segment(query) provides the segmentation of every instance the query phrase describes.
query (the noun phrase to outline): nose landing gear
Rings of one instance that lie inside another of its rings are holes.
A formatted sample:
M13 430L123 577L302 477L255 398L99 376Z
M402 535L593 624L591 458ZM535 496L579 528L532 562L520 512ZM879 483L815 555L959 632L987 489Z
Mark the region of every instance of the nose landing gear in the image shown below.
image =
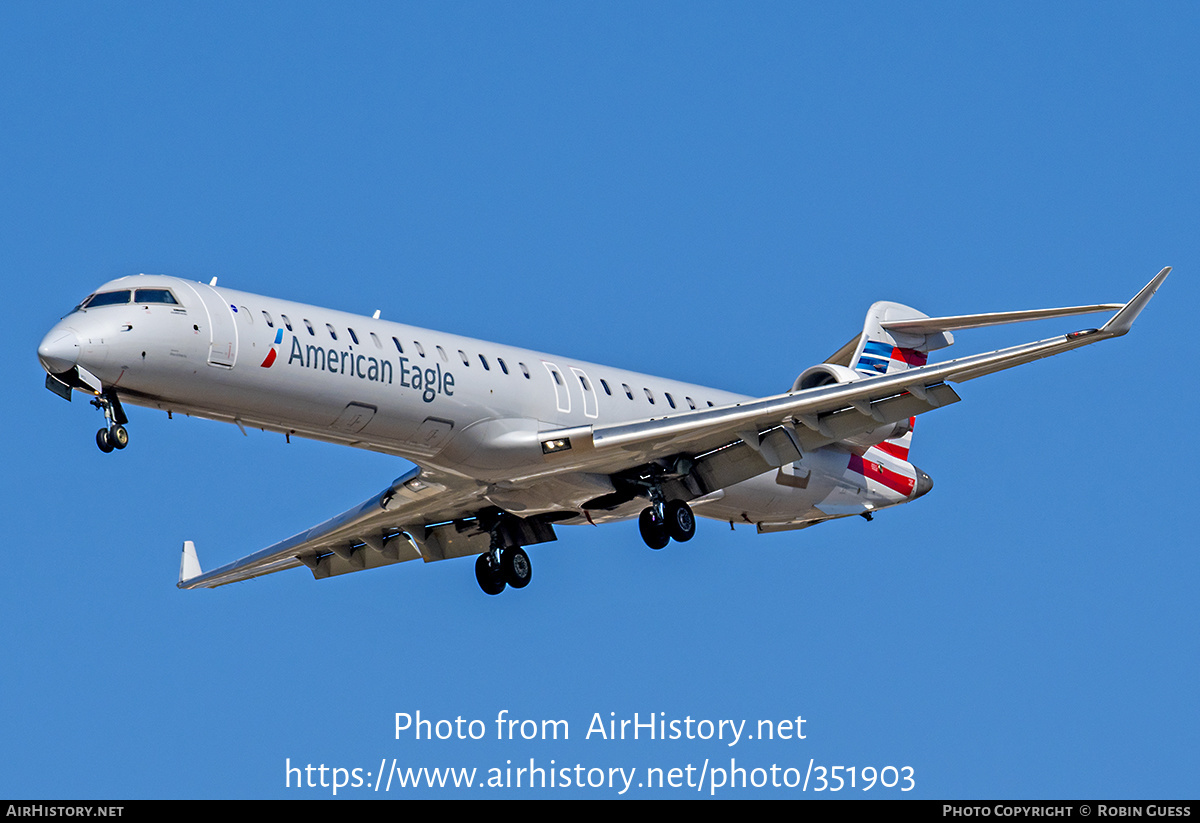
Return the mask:
M123 449L129 444L129 436L124 426L128 420L115 393L110 391L100 395L92 400L92 406L102 410L105 416L107 426L98 430L96 437L97 446L103 453L109 453L116 449Z
M116 449L124 449L128 444L128 433L124 427L116 424L109 428L102 428L98 430L96 437L97 445L100 450L105 453L109 453Z

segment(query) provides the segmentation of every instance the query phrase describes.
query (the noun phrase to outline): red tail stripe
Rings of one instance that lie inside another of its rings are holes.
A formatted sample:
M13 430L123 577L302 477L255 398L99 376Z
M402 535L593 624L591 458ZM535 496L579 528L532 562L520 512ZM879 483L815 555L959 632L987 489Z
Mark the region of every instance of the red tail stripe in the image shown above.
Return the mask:
M888 454L907 460L910 449L888 441L883 441L875 445L875 447Z
M891 358L895 360L901 360L911 366L924 366L927 361L927 353L916 350L904 348L894 347Z
M898 473L884 467L877 463L865 460L860 456L851 454L848 467L852 471L863 475L907 497L911 494L915 486L915 479Z

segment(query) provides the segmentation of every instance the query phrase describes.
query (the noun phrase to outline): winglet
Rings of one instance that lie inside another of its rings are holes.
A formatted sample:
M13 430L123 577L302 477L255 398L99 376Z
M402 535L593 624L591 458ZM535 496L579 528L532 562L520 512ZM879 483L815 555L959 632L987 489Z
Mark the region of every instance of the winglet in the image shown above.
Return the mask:
M1165 279L1172 269L1168 266L1162 269L1145 287L1102 327L1100 331L1108 336L1122 336L1129 331L1134 321Z
M202 572L198 559L193 541L188 540L183 543L183 548L181 558L180 567L179 584L183 584L186 581L199 576Z

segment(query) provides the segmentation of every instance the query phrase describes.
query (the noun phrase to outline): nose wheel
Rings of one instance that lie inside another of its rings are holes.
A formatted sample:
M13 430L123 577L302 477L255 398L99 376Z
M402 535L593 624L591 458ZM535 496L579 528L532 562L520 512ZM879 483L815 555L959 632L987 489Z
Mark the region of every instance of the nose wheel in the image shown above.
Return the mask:
M98 447L102 452L107 453L125 448L129 442L129 435L123 424L128 422L119 401L114 393L106 393L97 397L92 401L92 405L102 410L105 416L107 426L98 430L96 436L96 442Z
M104 453L109 453L116 449L123 449L128 445L129 439L127 431L122 425L114 424L112 427L99 429L96 436L97 447Z

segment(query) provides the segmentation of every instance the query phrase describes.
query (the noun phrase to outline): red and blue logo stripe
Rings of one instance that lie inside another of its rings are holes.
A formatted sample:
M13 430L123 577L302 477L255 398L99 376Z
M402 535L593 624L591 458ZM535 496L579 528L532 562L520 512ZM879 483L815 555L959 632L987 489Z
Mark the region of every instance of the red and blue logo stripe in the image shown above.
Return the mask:
M863 351L856 366L857 370L868 373L887 373L893 362L904 364L904 368L926 365L927 353L912 349L895 347L891 343L878 341L867 341L864 346Z
M275 339L270 350L261 365L264 368L269 368L275 361L277 357L277 347L281 344L284 329L280 328L277 332Z

